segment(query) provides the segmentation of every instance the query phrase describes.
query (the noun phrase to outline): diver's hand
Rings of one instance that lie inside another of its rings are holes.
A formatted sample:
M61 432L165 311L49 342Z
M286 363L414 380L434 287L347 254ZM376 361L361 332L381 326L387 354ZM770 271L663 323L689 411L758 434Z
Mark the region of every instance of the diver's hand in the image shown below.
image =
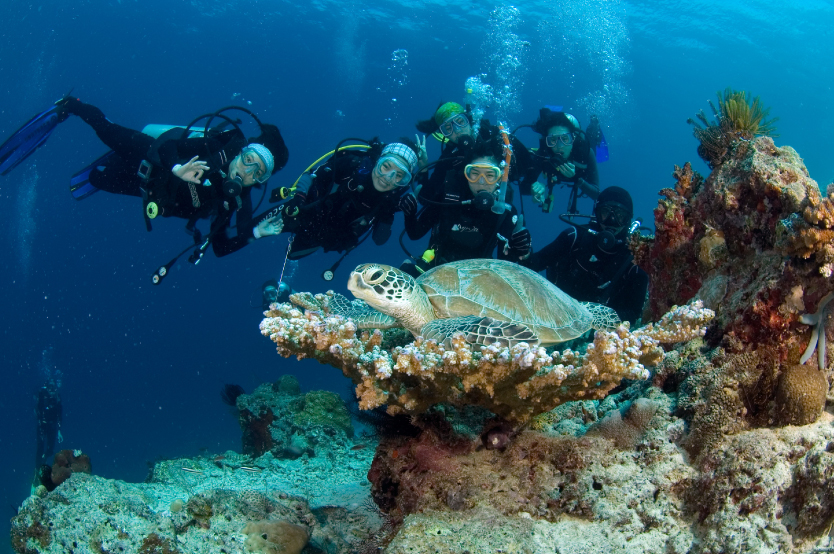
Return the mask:
M408 193L401 197L398 203L398 207L403 213L406 218L414 216L416 212L418 207L416 198L412 193Z
M556 171L557 171L567 178L571 178L575 176L576 172L574 163L567 162L556 167Z
M306 203L306 195L298 191L297 191L282 205L281 209L283 214L288 217L294 218L298 216L301 208Z
M534 182L531 187L531 192L533 201L537 204L542 204L544 201L545 185L539 182Z
M527 228L523 228L513 233L508 242L509 247L521 258L525 257L531 252L531 236L529 231Z
M195 156L190 161L183 165L177 164L172 169L172 173L182 180L196 184L201 184L201 180L200 180L204 173L210 169L206 162L198 159L200 156Z
M266 236L270 236L280 234L283 229L283 222L282 217L278 215L260 222L253 231L253 235L258 239Z
M428 163L427 151L425 142L426 138L424 134L422 137L422 141L419 134L415 134L416 142L419 151L418 154L418 167L421 172Z

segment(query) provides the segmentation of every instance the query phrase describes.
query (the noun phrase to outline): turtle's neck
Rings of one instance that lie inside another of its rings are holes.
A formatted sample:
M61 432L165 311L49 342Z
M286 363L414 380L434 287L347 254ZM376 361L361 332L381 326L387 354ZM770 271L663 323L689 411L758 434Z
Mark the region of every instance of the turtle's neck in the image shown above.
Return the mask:
M395 317L402 325L416 336L420 335L421 330L426 323L435 319L435 313L427 295L419 284L415 284L410 301L404 305L401 309L391 315Z

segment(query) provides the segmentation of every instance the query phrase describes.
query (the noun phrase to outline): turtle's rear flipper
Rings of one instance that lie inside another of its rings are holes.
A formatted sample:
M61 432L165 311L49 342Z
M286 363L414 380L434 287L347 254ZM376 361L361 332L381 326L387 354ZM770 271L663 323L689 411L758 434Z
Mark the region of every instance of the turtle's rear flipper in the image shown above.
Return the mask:
M497 320L492 318L472 315L454 318L436 319L426 324L421 330L421 335L426 339L434 339L439 343L443 343L446 348L451 348L451 340L453 333L462 332L467 342L476 345L488 345L497 344L501 346L513 346L518 343L525 342L533 346L539 344L539 339L532 329L522 324Z
M622 323L616 311L609 307L599 304L588 302L581 303L592 315L592 328L598 330L611 330L615 329Z

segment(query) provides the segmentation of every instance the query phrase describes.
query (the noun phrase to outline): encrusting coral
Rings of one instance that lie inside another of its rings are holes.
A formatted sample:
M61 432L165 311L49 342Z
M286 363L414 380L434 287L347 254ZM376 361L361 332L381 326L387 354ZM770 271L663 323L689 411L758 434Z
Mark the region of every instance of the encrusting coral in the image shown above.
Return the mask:
M291 300L308 308L303 312L290 304L282 304L267 312L260 331L276 343L278 353L286 357L313 358L338 368L357 385L356 390L362 410L387 405L389 413L422 413L437 403L481 406L508 420L521 423L562 403L573 400L602 398L623 379L646 379L649 374L646 367L660 362L665 354L660 345L685 341L703 335L714 314L699 302L673 309L656 323L632 332L624 325L610 332L599 330L583 355L570 349L549 354L541 347L531 348L524 342L509 348L492 345L473 349L460 334L454 336L450 350L435 341L418 338L412 343L389 350L382 348L383 335L379 330L359 333L352 320L328 313L327 308L335 296L330 292L325 295L294 295Z

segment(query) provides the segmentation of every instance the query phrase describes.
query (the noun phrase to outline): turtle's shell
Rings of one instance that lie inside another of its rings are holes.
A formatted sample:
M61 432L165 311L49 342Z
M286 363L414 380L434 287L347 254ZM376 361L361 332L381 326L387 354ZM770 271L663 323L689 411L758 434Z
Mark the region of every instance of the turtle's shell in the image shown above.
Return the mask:
M443 264L421 275L417 280L427 294L438 318L449 318L474 315L491 317L500 320L522 323L534 330L543 346L574 339L592 328L593 316L581 303L569 296L540 275L513 262L490 259L472 259Z

